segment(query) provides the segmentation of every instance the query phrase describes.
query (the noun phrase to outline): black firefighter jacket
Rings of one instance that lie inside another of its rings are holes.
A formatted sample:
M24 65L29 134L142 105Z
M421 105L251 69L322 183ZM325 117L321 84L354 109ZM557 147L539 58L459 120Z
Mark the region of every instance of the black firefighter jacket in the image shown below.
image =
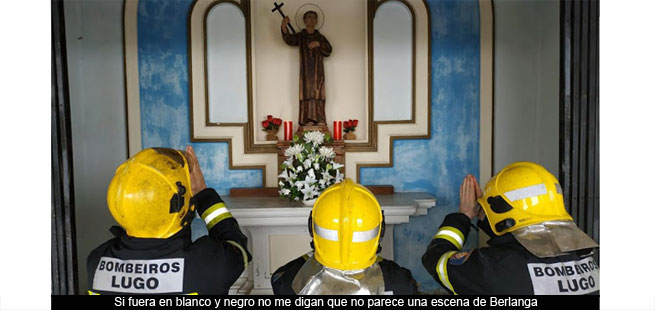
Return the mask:
M460 251L469 232L470 219L462 213L452 213L445 218L422 258L424 267L442 287L455 294L474 295L533 295L586 294L599 294L599 267L594 258L594 248L570 252L558 257L540 258L532 254L519 243L511 233L493 237L488 241L489 247L465 251ZM490 226L487 230L482 226L483 230L490 232Z
M208 234L192 242L190 225L186 225L181 231L166 239L136 238L128 236L123 229L114 226L111 231L116 237L106 242L91 252L87 261L89 294L227 294L231 285L237 280L252 258L247 250L247 238L240 230L238 223L231 215L220 197L214 189L208 188L192 197L192 204L196 205L198 213L207 224Z

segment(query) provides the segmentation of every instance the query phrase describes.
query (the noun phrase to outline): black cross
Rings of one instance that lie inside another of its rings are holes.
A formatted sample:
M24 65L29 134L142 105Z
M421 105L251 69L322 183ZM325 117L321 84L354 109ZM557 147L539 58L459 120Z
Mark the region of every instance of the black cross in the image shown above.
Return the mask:
M275 12L276 10L279 12L283 19L286 18L286 17L282 11L281 8L284 4L283 2L279 4L276 3L278 2L274 2L274 7L271 12ZM292 32L293 33L295 34L296 32L294 28L292 26L290 22L288 25L288 26Z

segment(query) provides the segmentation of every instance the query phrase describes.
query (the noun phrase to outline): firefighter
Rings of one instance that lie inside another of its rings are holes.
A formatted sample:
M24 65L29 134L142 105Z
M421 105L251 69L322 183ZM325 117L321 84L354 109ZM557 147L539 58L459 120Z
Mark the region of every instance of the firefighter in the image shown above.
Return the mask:
M230 287L241 274L252 257L247 250L247 239L215 189L207 188L193 149L188 145L185 151L162 148L151 148L143 150L119 166L109 186L107 200L110 212L121 227L115 226L110 230L115 236L91 252L87 260L89 294L227 294ZM190 223L195 216L196 210L207 225L208 234L192 243Z
M460 201L459 212L447 215L423 256L423 265L439 284L453 294L514 295L599 294L599 267L594 257L598 244L577 227L565 209L561 187L556 178L540 165L529 162L516 162L505 167L487 183L483 194L474 176L467 175L460 187ZM489 247L463 251L462 247L468 234L471 221L479 216L478 226L490 236Z
M273 290L276 295L371 295L394 294L410 295L417 293L417 286L410 271L401 267L394 262L377 256L381 249L380 241L384 234L385 223L383 214L376 198L369 190L349 179L345 180L326 189L317 200L309 216L308 227L312 241L310 245L315 250L277 269L271 279Z

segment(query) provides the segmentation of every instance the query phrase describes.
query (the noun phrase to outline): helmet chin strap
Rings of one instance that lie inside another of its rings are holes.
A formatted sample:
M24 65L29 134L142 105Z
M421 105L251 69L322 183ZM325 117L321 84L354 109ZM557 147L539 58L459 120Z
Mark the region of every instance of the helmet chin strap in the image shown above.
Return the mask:
M487 217L486 216L483 220L479 220L476 225L479 228L483 231L491 238L493 238L497 236L493 231L491 227Z
M182 223L183 227L188 225L192 222L195 217L196 213L196 207L195 205L196 201L193 196L190 200L190 205L188 209L183 222Z
M376 254L377 254L381 253L382 243L383 238L385 233L386 224L385 219L384 210L381 210L382 216L382 221L380 225L381 225L380 236L378 242L378 248Z
M308 219L308 231L311 238L310 242L310 246L312 250L315 250L313 239L313 231L312 216L312 212L311 210Z
M173 194L173 195L170 201L170 208L169 213L177 213L183 208L184 204L184 195L186 192L186 188L178 181L176 185L178 189L177 193Z

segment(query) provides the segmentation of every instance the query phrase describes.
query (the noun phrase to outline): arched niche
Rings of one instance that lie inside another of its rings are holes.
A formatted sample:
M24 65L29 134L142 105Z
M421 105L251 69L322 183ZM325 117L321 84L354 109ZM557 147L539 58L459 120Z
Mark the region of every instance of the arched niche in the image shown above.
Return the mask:
M244 14L238 6L230 2L217 2L208 12L205 25L206 37L206 55L207 107L207 124L243 124L248 122L248 78L246 52L246 28Z
M374 121L413 121L414 104L413 99L414 86L413 69L414 49L414 40L413 13L407 5L400 1L387 1L382 3L376 8L373 23L373 63Z

